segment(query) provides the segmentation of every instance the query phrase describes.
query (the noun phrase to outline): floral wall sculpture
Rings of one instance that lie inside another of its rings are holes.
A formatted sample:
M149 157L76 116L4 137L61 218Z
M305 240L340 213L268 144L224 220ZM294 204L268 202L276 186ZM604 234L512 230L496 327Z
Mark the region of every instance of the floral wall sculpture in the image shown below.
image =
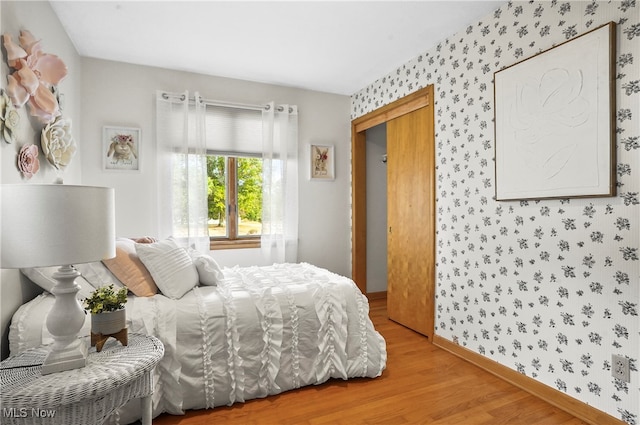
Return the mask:
M29 179L35 174L36 174L40 167L38 156L38 147L32 144L28 144L23 146L20 150L18 157L18 168L27 179Z
M15 132L20 122L20 117L9 97L4 89L0 89L0 137L7 143L14 143L16 140Z
M433 83L435 90L437 248L435 333L584 402L630 424L640 424L639 352L640 250L640 7L636 0L612 1L552 1L508 2L487 17L459 31L352 96L352 118L356 118ZM617 197L495 202L493 76L494 72L611 21L617 23L616 97ZM611 354L619 354L631 359L631 383L622 382L611 377ZM425 27L432 17L425 17Z
M13 132L16 127L19 117L15 110L27 104L31 116L35 117L36 121L44 126L41 131L41 147L47 161L58 170L63 170L70 162L76 151L76 145L71 132L71 120L63 118L58 85L67 75L67 68L64 62L57 56L43 51L41 41L36 39L29 30L20 30L19 44L14 43L10 33L3 34L3 43L6 50L6 60L12 71L7 77L7 89L3 92L2 109L2 135L5 141L9 143L16 141ZM36 145L25 145L18 154L18 168L26 179L30 179L39 169L38 150Z
M57 117L54 121L46 125L41 134L41 146L46 159L57 169L63 169L68 165L75 154L76 150L76 144L71 132L71 120Z
M59 83L67 74L67 68L63 61L55 55L44 53L40 43L28 30L21 30L19 38L19 46L13 42L11 35L7 33L3 35L4 46L7 52L7 64L14 69L13 73L7 76L8 83L7 91L15 107L21 107L28 102L31 115L35 116L43 123L51 123L60 113L59 104L51 89Z

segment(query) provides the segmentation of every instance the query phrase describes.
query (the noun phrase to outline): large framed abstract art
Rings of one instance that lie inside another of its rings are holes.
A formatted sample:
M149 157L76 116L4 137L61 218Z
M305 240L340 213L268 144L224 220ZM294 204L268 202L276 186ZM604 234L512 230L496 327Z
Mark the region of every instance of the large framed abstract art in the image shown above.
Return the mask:
M494 73L496 180L496 200L508 200L609 196L615 196L615 63L616 25L612 22Z

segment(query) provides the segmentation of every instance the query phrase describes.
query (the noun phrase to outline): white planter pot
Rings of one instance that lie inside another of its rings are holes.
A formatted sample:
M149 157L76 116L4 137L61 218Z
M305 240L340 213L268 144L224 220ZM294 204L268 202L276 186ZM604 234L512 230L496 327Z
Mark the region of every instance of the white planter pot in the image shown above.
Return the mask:
M91 332L95 334L109 335L114 334L126 327L126 309L120 309L120 310L91 315Z

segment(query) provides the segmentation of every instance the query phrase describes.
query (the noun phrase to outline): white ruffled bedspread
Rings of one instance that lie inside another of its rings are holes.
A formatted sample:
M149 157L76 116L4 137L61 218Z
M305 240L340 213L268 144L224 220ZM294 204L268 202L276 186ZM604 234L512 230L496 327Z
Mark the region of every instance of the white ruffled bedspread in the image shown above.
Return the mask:
M160 295L149 297L130 297L127 307L129 331L156 336L164 343L165 355L155 370L155 391L153 397L154 417L163 412L179 414L188 409L210 408L262 397L313 384L320 384L331 378L378 377L386 366L386 345L384 339L374 328L369 316L368 301L352 280L306 263L255 267L224 268L224 281L217 286L198 286L177 301ZM133 402L121 409L120 423L128 423L140 418L139 403Z

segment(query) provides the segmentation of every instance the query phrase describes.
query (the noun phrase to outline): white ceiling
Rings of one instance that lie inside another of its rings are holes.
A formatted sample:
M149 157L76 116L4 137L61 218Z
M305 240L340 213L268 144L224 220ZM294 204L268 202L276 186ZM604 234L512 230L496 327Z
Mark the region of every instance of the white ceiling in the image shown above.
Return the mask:
M506 1L232 1L66 1L52 0L51 5L81 56L138 64L347 95L351 95L457 32L489 15Z

